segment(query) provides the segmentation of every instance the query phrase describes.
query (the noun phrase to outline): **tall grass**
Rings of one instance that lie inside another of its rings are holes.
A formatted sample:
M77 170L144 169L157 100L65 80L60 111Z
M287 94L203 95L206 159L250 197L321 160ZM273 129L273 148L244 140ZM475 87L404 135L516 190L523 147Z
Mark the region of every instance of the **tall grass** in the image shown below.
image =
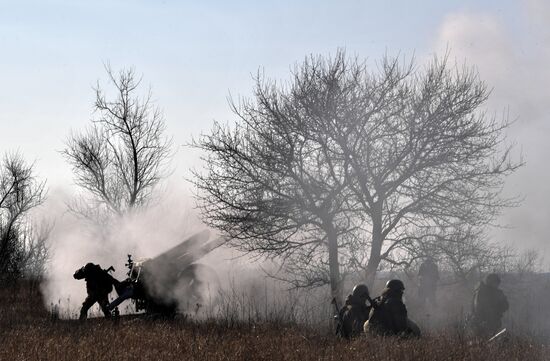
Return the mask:
M278 314L269 303L253 301L237 294L227 296L215 313L196 318L192 313L172 320L161 320L142 317L121 317L117 323L100 318L93 318L82 324L74 320L60 320L52 317L44 307L37 288L32 289L24 286L17 289L4 289L0 291L0 360L230 360L470 360L474 361L489 360L548 360L550 348L542 344L531 342L527 339L515 337L499 343L488 344L452 334L441 334L414 340L404 340L392 338L378 339L359 338L350 342L338 339L314 326L306 326L297 322L298 310L283 310ZM254 307L246 307L250 302Z

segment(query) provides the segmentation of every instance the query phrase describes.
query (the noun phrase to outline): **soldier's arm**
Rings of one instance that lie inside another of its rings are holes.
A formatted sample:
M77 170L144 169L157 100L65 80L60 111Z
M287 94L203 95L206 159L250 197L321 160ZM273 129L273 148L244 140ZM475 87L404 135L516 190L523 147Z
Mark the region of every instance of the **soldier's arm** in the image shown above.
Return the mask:
M509 308L509 303L507 299L507 298L501 290L501 299L502 299L501 303L502 307L502 311L503 313L507 311Z
M476 315L484 319L487 314L491 313L492 309L494 309L494 300L492 303L490 299L495 299L491 295L486 289L480 287L477 291L475 295L474 304L474 310Z
M74 274L73 275L74 278L78 280L85 278L85 275L84 268L79 268L81 269L76 270Z

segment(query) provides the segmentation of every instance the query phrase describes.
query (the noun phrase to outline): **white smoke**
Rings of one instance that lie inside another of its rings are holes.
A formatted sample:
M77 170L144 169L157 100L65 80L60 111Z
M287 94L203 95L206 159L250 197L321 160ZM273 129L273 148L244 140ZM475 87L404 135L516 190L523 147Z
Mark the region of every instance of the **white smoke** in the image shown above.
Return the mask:
M72 278L74 271L89 262L100 264L105 269L112 265L116 270L114 277L120 280L125 279L127 270L125 265L129 253L135 258L151 258L180 243L187 237L205 227L200 221L193 207L192 198L182 189L171 185L170 189L158 197L156 202L143 210L122 219L105 228L95 225L69 212L66 204L72 199L73 195L61 190L52 190L47 201L41 208L42 216L53 220L54 226L50 236L51 250L51 258L43 289L47 306L55 303L66 313L74 314L86 295L84 282Z
M142 258L153 258L179 244L190 236L207 228L200 220L191 195L184 188L171 184L150 206L107 227L95 226L68 211L67 204L75 196L66 190L52 190L47 201L38 211L36 217L44 217L55 223L50 237L51 247L51 257L46 278L42 285L46 306L57 308L61 317L70 318L77 317L80 306L86 296L85 281L72 278L74 271L89 262L99 264L105 269L112 265L117 270L112 275L120 281L127 277L125 264L129 253L136 260ZM260 263L234 249L222 246L198 260L205 267L199 267L197 276L204 284L199 289L201 316L217 316L216 302L221 297L226 307L240 308L239 318L244 317L243 310L249 310L262 303L264 315L278 307L279 311L287 308L288 297L282 292L288 286L268 278L262 270L273 266L266 262ZM167 299L176 298L181 311L192 313L198 302L197 294L191 295L186 285L178 284L166 294ZM132 312L133 308L127 300L119 309ZM102 316L96 304L90 312L91 316ZM216 238L216 233L211 231L210 241ZM112 301L116 296L114 290L110 296ZM159 285L158 289L165 289L164 285ZM160 271L173 272L169 269Z
M499 222L511 228L496 230L494 237L521 249L536 249L547 258L550 254L550 246L547 240L550 235L550 206L547 200L550 199L547 162L550 157L550 142L546 139L550 131L550 125L547 108L550 103L550 67L550 4L541 0L531 0L518 3L521 10L515 17L513 22L506 22L497 14L462 12L449 15L441 25L434 47L439 55L449 48L452 56L460 63L465 62L478 68L481 77L493 90L487 107L499 115L503 112L509 112L510 119L517 119L509 131L509 139L517 143L517 150L523 154L526 165L508 179L504 194L524 196L524 200L520 207L506 210Z

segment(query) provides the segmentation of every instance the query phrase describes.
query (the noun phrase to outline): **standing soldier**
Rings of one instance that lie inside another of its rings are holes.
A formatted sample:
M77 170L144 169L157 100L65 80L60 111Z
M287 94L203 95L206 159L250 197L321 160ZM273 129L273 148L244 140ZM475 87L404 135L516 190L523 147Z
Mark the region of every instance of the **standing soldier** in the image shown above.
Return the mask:
M418 276L419 283L418 294L419 305L423 308L428 300L432 306L436 306L436 294L437 284L439 280L439 272L437 264L434 262L433 258L429 257L421 264L419 269Z
M484 337L491 336L500 330L502 325L501 320L504 313L508 310L509 306L507 298L499 287L501 280L497 274L493 273L486 276L485 282L482 281L474 293L473 306L473 328L477 336Z
M339 327L338 334L345 338L349 339L360 335L363 331L363 325L367 320L369 315L370 307L366 305L366 302L369 298L369 291L367 286L363 284L358 284L353 289L352 294L347 297L344 307L340 311L341 324Z
M112 289L113 283L117 282L108 272L107 270L103 270L100 266L92 263L87 263L86 265L76 271L73 276L76 280L85 279L86 283L87 297L83 303L82 306L79 319L82 321L86 319L88 310L97 302L105 315L106 318L110 318L111 314L108 308L109 302L108 296Z

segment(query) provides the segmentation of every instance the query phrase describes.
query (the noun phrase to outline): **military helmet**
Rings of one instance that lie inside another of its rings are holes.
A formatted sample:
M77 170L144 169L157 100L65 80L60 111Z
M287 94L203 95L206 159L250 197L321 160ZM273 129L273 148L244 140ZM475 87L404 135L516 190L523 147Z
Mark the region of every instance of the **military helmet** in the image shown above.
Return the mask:
M486 275L485 283L489 285L494 287L498 287L500 284L501 280L498 274L494 273L493 273Z
M352 296L355 297L360 297L365 298L369 296L369 292L368 287L364 284L358 284L356 285L355 285L352 292Z
M398 291L404 291L405 289L404 285L402 281L398 279L392 279L387 282L385 286L388 289Z

